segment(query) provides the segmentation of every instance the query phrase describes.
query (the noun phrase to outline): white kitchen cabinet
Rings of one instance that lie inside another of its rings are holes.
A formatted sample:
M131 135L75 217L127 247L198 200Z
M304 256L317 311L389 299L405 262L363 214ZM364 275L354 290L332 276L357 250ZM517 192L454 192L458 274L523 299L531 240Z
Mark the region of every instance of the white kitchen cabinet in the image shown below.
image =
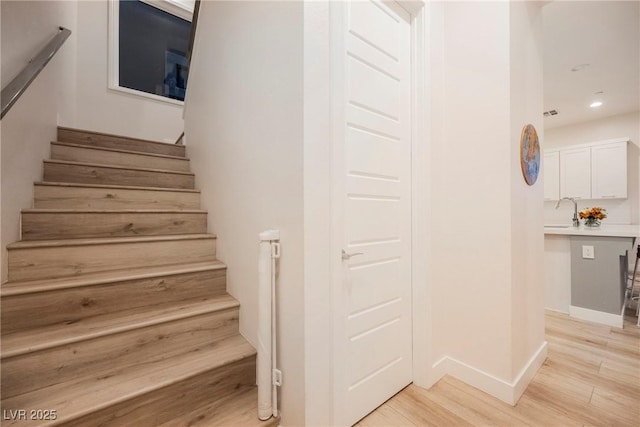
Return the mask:
M544 164L543 169L544 191L544 201L552 201L559 200L560 194L560 155L559 151L545 151L543 159Z
M617 142L614 143L591 146L591 197L595 199L606 198L627 198L627 142Z
M591 199L591 147L582 147L580 148L573 148L560 150L560 197L568 197L576 199Z

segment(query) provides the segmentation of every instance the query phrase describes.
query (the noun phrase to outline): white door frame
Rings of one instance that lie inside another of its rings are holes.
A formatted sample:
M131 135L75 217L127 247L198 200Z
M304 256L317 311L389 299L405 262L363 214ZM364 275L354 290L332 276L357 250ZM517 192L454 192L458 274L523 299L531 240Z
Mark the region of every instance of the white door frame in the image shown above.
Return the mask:
M411 16L411 137L411 152L412 182L411 191L412 205L411 209L412 319L412 336L413 382L422 386L430 386L431 360L428 349L431 339L431 327L429 301L428 274L429 248L428 240L429 214L429 182L428 171L429 149L427 145L428 113L425 93L428 79L426 61L426 9L424 1L397 1ZM343 63L335 52L343 52L344 4L331 1L330 8L331 63L331 161L332 165L331 192L331 270L332 336L335 344L335 339L341 332L342 323L337 321L336 313L344 313L344 302L339 299L343 285L343 262L340 255L344 244L342 232L343 216L341 198L343 194L344 147L343 106L344 70ZM333 402L333 424L337 426L341 392L339 378L343 378L344 363L338 363L339 352L334 347L332 364Z

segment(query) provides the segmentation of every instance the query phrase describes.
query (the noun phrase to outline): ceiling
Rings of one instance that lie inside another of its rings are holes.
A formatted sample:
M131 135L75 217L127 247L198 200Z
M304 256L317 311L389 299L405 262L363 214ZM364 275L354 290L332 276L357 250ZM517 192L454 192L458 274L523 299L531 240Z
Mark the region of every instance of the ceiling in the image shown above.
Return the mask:
M543 118L546 129L577 123L640 110L640 1L552 1L543 7L544 53L544 111L555 109L559 115ZM589 108L590 103L598 100L604 103L600 108ZM591 64L578 71L572 71L571 68L581 64ZM604 93L595 95L600 91Z

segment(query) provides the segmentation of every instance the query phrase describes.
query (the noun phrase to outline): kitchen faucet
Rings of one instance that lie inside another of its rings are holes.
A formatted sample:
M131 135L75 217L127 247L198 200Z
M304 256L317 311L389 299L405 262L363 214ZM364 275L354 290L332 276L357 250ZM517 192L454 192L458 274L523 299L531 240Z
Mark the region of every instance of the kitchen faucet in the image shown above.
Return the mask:
M572 220L574 228L575 227L579 227L579 222L577 210L577 203L575 199L573 198L568 197L564 197L559 200L558 201L554 209L558 209L560 204L562 200L570 200L574 205L574 215Z

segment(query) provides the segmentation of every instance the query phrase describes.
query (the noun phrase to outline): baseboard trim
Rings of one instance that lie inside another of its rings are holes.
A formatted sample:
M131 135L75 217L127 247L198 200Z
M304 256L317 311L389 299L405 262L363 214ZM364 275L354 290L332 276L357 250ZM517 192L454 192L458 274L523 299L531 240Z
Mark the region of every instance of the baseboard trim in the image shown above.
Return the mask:
M434 385L447 374L447 361L448 357L444 356L435 363L432 366L431 372L429 374L429 383L426 388L429 388Z
M543 364L547 357L548 351L548 344L545 340L538 349L521 370L513 383L513 404L515 405L522 395L531 381Z
M433 378L440 378L447 374L495 397L511 405L515 405L525 390L528 385L544 362L547 356L547 342L544 341L515 378L513 382L508 382L495 376L448 356L443 357L432 366Z
M553 308L545 307L545 311L552 312L554 312L564 314L569 314L568 309L566 310L559 309Z
M615 314L603 312L575 306L569 306L569 313L570 317L610 326L622 328L623 326L623 314Z

